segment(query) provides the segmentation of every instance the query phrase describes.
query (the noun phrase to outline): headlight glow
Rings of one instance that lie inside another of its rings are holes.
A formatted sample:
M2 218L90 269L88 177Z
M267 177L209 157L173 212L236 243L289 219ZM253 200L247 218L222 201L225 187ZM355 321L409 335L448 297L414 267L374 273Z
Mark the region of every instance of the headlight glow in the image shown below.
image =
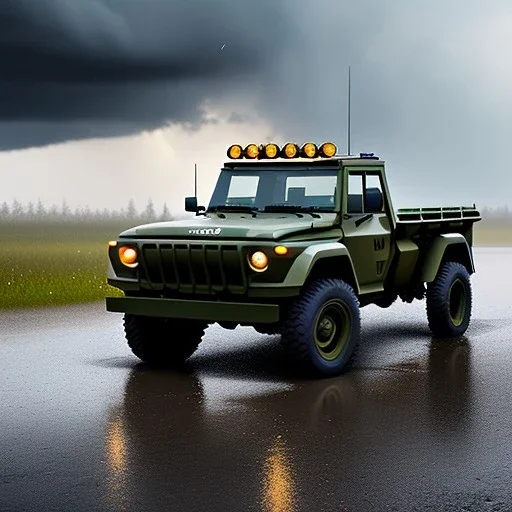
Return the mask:
M260 251L256 251L250 256L249 261L250 266L254 271L261 272L265 271L268 268L269 260L267 256L264 252Z
M129 268L133 268L137 267L138 263L137 258L138 260L138 255L137 250L133 247L127 246L120 247L118 252L121 263Z

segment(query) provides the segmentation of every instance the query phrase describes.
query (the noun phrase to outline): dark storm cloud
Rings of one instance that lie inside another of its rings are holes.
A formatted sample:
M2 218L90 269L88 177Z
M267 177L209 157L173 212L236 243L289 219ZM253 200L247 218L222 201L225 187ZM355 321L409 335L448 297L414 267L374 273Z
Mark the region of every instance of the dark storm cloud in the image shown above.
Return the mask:
M422 2L365 0L110 0L5 0L0 5L0 54L2 58L0 85L0 149L26 147L77 138L122 135L177 122L193 128L204 122L199 108L206 99L231 111L232 122L254 114L264 116L282 137L296 142L334 140L346 151L347 67L352 66L352 151L375 151L392 164L388 176L402 196L432 193L438 202L451 202L455 194L471 187L489 202L497 196L510 200L504 191L512 186L503 149L508 147L512 134L511 72L506 64L510 59L512 6L504 0L485 4L463 0Z
M170 122L201 122L199 108L204 100L227 94L226 90L244 86L254 75L270 73L275 56L279 54L294 26L285 20L286 13L273 0L216 0L26 0L5 2L0 5L0 53L2 57L2 70L0 74L0 118L4 133L13 127L12 133L0 143L3 148L28 146L87 136L94 132L98 136L118 130L122 133L155 127ZM37 127L48 122L50 130L38 132ZM30 123L26 131L19 130L23 121ZM4 122L17 122L9 126Z

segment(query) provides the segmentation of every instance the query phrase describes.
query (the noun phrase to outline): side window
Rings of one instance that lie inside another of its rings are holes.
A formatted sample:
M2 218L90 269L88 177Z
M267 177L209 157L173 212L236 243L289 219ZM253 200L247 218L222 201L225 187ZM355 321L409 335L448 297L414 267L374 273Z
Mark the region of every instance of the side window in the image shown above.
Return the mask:
M349 174L348 179L348 187L347 208L347 212L352 214L363 213L363 175L357 175Z
M382 213L384 210L383 191L380 176L376 175L366 175L365 199L364 210L367 213Z
M259 180L259 176L238 176L234 175L231 179L227 196L226 203L227 205L248 206L253 206L254 204L257 192Z

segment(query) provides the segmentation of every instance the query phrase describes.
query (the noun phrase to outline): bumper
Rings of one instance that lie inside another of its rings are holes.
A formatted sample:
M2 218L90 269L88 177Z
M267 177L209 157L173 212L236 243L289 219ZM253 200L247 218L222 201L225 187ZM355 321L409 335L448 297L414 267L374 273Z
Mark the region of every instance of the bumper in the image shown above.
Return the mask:
M212 322L230 322L235 321L239 323L274 323L279 321L279 306L275 304L261 304L230 302L196 301L175 299L120 297L106 297L106 311L124 313L136 315L201 320Z

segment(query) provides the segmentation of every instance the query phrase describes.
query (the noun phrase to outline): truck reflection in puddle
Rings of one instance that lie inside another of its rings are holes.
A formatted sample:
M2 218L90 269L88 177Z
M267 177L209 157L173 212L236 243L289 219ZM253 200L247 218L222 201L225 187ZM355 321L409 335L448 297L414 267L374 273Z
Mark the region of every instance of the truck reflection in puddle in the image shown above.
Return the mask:
M106 451L110 477L107 502L114 509L142 509L205 510L220 507L224 510L262 510L276 512L314 509L320 502L325 509L340 510L342 497L350 507L369 489L384 496L400 485L406 493L405 477L410 485L418 485L425 464L439 464L439 474L464 460L467 450L471 449L472 388L470 346L466 338L447 341L432 341L424 357L377 369L358 368L347 374L332 379L273 383L268 391L262 383L210 376L206 374L158 372L139 365L132 370L127 381L123 403L113 412L106 433ZM207 406L209 389L222 392L224 401L236 404L217 408ZM242 392L256 383L260 393ZM448 451L454 442L457 449Z

